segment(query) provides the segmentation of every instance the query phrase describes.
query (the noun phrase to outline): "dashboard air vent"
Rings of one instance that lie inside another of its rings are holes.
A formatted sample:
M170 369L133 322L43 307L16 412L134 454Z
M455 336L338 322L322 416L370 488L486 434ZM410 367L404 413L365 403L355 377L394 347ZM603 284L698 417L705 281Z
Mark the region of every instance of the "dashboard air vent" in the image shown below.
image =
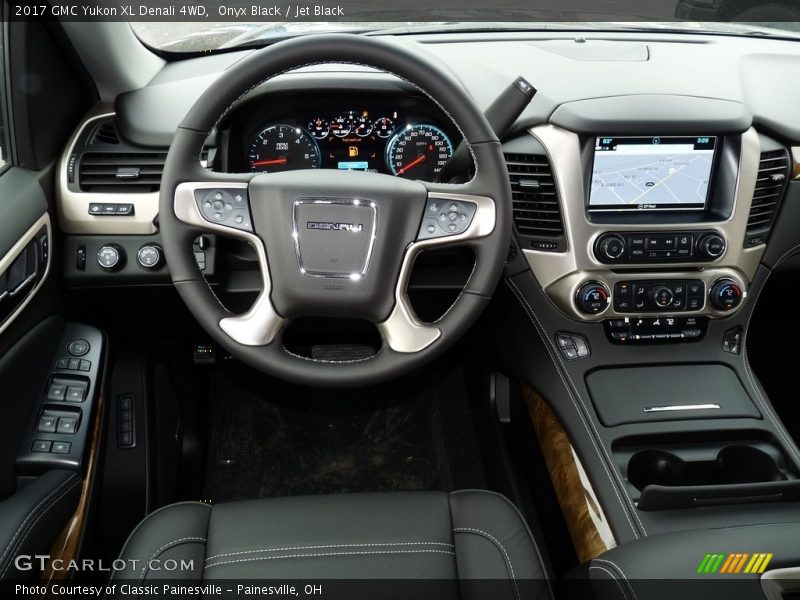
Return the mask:
M528 240L530 247L538 250L561 251L565 249L564 231L560 205L550 164L547 156L536 154L505 153L505 158L512 188L514 224L519 235Z
M85 152L81 157L78 169L77 180L81 191L86 192L123 193L144 193L158 191L166 157L166 152Z
M103 144L118 145L121 143L113 120L109 120L101 123L95 130L91 140L91 144Z
M766 242L785 191L789 174L789 156L787 150L762 151L753 199L747 224L745 246L756 246Z

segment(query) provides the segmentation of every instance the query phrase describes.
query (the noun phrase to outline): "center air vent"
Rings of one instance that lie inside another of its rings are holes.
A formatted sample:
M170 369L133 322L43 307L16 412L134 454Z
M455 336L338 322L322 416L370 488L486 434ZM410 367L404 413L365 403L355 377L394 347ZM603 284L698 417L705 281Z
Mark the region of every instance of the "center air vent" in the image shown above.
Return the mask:
M753 199L747 224L745 246L755 246L765 243L767 240L785 192L789 174L789 155L785 149L762 152Z
M78 169L77 180L81 191L87 192L120 193L143 193L154 192L159 189L166 156L166 152L85 152L81 157Z
M539 250L562 251L566 249L560 205L550 164L546 156L535 154L505 153L505 157L512 190L514 223L518 234L527 242L528 247Z

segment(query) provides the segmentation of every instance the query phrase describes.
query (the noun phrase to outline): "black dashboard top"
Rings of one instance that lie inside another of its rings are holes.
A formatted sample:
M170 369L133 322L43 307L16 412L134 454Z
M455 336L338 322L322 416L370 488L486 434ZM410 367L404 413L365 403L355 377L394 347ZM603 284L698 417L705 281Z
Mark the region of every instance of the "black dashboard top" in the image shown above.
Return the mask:
M478 105L485 108L508 83L520 75L531 81L540 91L517 122L518 130L549 121L574 130L614 130L633 133L655 121L682 123L687 130L702 121L705 131L727 132L742 131L752 123L786 141L800 141L800 122L796 119L793 99L800 96L800 80L785 74L800 71L800 44L792 41L706 35L586 33L579 44L573 33L543 34L443 34L392 39L393 43L414 46L419 52L432 54L446 65L474 97ZM120 130L131 142L146 146L168 146L175 129L195 100L218 75L246 55L247 51L168 63L149 85L120 95L115 102ZM364 90L418 93L402 81L366 68L343 65L321 65L286 74L255 89L250 97L277 91L335 90L357 94Z

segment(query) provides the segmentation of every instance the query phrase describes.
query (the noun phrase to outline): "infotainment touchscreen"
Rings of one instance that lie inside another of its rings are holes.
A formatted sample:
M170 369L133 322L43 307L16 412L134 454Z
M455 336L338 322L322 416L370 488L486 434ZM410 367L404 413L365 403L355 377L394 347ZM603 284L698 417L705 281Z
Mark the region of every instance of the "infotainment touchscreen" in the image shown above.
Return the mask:
M598 137L596 141L589 198L589 209L593 211L654 210L703 210L706 205L717 143L717 138L712 136L695 137Z

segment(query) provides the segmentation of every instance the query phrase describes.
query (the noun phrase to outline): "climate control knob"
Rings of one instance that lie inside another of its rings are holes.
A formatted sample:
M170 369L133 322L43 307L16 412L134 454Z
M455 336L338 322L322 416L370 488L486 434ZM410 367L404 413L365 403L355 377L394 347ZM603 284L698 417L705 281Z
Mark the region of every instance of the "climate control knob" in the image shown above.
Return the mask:
M576 297L576 302L579 310L584 313L593 315L601 313L608 307L610 299L610 291L605 285L599 282L585 282L578 290Z
M708 233L702 236L701 236L697 243L697 251L700 257L711 260L718 258L725 252L726 246L726 241L720 234L714 233Z
M733 310L739 306L744 296L744 293L740 285L732 279L725 278L715 282L711 289L710 296L710 300L712 305L719 310L724 311Z
M607 234L598 239L596 246L596 252L601 260L608 261L613 261L618 259L624 255L626 247L625 240L620 236L616 234Z
M674 294L672 290L668 287L663 285L660 285L653 288L650 293L650 298L653 303L660 308L666 308L673 302Z
M97 253L97 263L100 268L107 271L114 271L120 269L124 265L125 259L125 254L123 249L117 244L106 244L99 249Z

